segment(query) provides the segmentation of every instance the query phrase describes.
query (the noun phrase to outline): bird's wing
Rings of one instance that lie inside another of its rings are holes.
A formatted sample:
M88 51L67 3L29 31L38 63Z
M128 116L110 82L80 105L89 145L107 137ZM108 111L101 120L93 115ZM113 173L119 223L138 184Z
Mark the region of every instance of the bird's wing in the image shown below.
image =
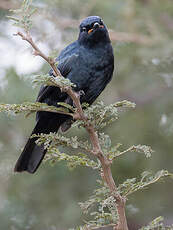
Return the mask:
M59 56L56 60L58 63L58 68L61 73L63 77L67 77L67 76L70 72L73 65L73 63L75 63L78 57L78 45L76 41L68 46L63 50L61 52ZM43 102L45 98L47 98L48 97L52 90L52 86L41 86L38 96L36 101ZM60 90L59 89L59 93L57 87L57 94L58 92L60 97L63 96ZM49 72L49 75L55 76L53 75L53 71L52 68Z

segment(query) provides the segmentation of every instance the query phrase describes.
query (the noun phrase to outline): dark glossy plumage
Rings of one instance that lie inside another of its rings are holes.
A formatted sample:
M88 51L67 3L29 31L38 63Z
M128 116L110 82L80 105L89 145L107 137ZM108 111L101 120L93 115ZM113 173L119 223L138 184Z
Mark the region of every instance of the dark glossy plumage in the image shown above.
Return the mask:
M107 29L100 17L96 16L90 16L82 21L80 25L80 31L78 40L69 45L62 51L57 59L58 63L58 68L63 76L71 80L76 86L75 90L84 92L81 96L81 102L85 102L92 104L104 89L111 79L114 67L114 56ZM22 171L27 171L31 173L35 172L42 160L46 152L41 145L41 148L35 144L36 137L31 139L29 139L15 167L15 171L21 172ZM60 126L65 130L70 127L70 117L66 115L49 113L50 112L38 112L36 120L37 122L32 134L57 132ZM59 88L50 86L43 86L40 90L37 101L46 103L49 105L57 106L57 102L64 102L72 104L72 101L66 93L62 93ZM50 74L53 74L51 69Z

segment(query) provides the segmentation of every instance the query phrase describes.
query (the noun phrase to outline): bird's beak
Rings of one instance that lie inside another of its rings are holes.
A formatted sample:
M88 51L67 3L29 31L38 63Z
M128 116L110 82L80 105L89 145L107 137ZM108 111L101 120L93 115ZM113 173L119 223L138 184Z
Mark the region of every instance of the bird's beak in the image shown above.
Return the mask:
M88 34L90 34L94 29L99 28L104 28L104 25L100 25L97 21L95 24L94 22L93 28L88 31Z

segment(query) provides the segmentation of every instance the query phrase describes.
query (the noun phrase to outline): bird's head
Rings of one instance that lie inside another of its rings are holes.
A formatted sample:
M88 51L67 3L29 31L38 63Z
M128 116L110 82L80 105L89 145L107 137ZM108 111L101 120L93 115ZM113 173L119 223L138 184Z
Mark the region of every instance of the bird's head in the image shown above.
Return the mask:
M80 31L78 40L80 43L81 44L92 47L100 43L105 43L110 42L109 35L106 27L102 19L98 16L90 16L86 18L80 23Z

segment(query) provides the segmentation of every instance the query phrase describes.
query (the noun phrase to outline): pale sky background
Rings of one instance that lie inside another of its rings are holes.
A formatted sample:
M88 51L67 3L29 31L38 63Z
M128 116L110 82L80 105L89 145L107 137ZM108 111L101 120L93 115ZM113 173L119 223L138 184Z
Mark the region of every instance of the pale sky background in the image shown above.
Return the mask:
M0 85L1 87L6 84L4 79L5 73L7 68L11 67L15 68L17 74L22 75L27 74L31 74L34 72L39 71L44 63L43 59L39 57L35 57L32 53L31 46L27 42L22 40L19 36L13 36L16 32L22 30L18 28L11 25L14 23L10 20L8 21L4 21L0 23L0 30L3 34L0 35ZM58 50L61 47L63 47L63 42L61 38L61 33L53 24L53 23L48 20L44 20L39 15L36 19L39 23L36 25L39 26L39 32L42 31L46 36L47 40L42 42L38 41L37 40L37 44L42 51L48 56L51 50L47 41L51 41L51 45L54 48ZM33 39L36 40L36 38L32 35ZM49 39L51 35L51 40ZM43 29L46 28L46 31Z

